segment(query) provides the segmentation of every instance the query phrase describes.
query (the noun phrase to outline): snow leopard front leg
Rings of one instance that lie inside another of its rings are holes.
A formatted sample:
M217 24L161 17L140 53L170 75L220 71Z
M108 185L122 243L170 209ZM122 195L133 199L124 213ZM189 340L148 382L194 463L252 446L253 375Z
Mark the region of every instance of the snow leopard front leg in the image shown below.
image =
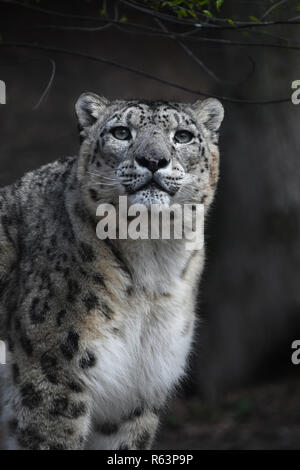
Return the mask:
M95 424L86 444L86 449L91 450L147 450L151 448L159 422L158 416L156 412L149 410L140 411L140 409L136 409L125 419L121 420L121 423L107 422L100 424Z
M60 371L61 383L56 382L54 358L49 356L44 358L44 372L48 369L48 378L45 378L45 374L39 372L37 363L28 371L26 367L21 370L15 361L11 363L4 379L1 424L1 429L4 435L4 448L12 450L72 450L83 449L90 423L90 401L88 393L84 390L84 386L78 377L70 376L69 371Z

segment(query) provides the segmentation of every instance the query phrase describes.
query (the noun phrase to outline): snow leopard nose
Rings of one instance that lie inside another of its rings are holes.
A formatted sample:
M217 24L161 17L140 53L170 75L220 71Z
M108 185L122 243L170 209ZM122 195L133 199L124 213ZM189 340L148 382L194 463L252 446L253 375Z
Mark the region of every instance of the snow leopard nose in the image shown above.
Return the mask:
M164 157L162 157L142 156L143 157L138 156L136 159L137 163L142 166L147 168L148 169L153 173L160 169L165 167L169 164L170 160Z

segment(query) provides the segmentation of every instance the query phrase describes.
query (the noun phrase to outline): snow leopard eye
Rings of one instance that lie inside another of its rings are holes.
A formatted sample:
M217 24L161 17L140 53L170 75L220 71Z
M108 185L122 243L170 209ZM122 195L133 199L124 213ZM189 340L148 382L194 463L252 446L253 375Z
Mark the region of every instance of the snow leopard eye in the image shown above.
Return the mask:
M111 132L114 137L119 140L128 140L131 138L131 134L129 129L126 127L122 126L118 126L118 127L113 128Z
M174 138L175 142L182 144L187 143L188 143L192 140L193 136L194 135L190 132L186 130L180 130L176 132Z

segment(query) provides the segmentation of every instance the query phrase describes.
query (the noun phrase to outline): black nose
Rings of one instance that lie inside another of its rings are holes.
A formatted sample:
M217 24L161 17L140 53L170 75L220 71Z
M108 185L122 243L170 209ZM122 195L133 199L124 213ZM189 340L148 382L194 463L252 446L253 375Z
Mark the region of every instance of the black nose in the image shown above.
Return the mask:
M137 157L136 160L140 165L145 167L149 169L153 173L157 171L157 170L165 167L169 164L170 160L164 157L160 158L154 158L148 157L142 156L144 157Z

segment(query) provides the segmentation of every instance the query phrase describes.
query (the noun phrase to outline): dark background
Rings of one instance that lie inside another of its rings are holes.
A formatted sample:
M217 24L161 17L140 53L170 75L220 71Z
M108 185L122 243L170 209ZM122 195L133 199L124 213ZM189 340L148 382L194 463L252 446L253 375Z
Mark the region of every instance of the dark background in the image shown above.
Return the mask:
M207 262L199 294L199 315L201 319L191 363L189 376L179 398L170 407L156 446L164 448L298 448L300 435L300 368L291 364L291 342L300 338L300 134L300 108L290 103L263 105L235 104L223 100L226 114L220 137L221 167L218 191L206 230ZM194 101L198 96L110 65L66 54L18 47L0 47L0 79L7 83L7 105L0 105L0 186L10 184L27 171L63 156L77 154L79 145L74 107L77 97L84 91L92 91L113 99L138 97L169 100ZM54 25L89 27L91 22L52 16L0 1L0 41L42 44L77 51L111 60L151 73L156 76L205 93L242 99L266 100L291 96L291 81L300 79L299 51L273 48L229 47L199 43L192 44L192 50L223 80L237 81L246 76L250 66L248 54L255 63L255 71L249 79L238 85L213 80L171 39L132 33L132 29L120 31L114 27L99 31L65 30L49 27ZM56 11L98 16L102 1L64 1L26 2ZM268 2L249 2L225 1L225 11L229 16L239 8L240 15L262 14ZM123 5L119 9L131 21L151 25L154 20ZM272 33L300 41L299 26L276 26ZM56 73L48 95L38 108L33 110L49 81L52 65L55 61ZM225 31L219 34L220 38L234 38L232 33ZM263 35L251 31L250 38L260 40ZM108 1L108 14L113 14L113 1Z

